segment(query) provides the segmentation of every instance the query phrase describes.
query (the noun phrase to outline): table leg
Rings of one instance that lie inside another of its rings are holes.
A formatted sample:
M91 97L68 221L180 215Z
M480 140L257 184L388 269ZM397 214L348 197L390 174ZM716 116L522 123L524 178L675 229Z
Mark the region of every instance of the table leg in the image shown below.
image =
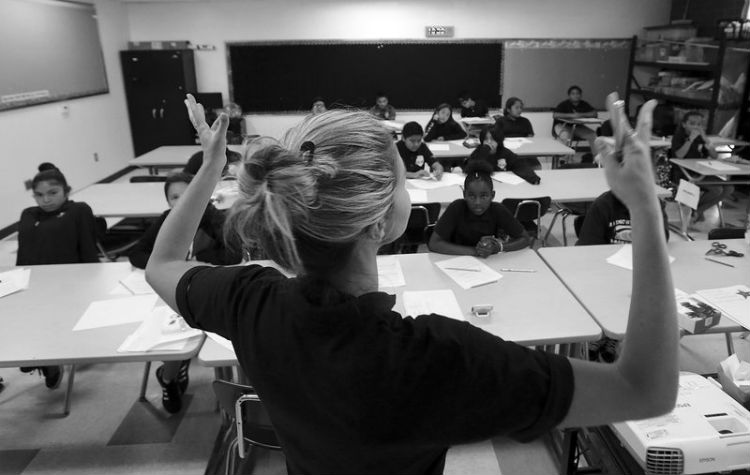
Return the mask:
M145 396L147 388L148 381L150 370L151 362L149 361L145 363L140 392L139 397L139 401L147 401Z
M65 396L63 414L65 416L69 415L70 411L71 400L73 387L74 383L74 378L76 370L76 365L71 365L69 373Z

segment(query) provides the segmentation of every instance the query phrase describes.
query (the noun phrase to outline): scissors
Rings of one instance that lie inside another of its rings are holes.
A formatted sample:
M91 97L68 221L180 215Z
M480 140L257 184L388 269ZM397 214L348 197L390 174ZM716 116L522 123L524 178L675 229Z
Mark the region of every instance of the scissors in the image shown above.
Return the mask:
M742 257L745 255L742 253L740 253L733 250L726 250L728 245L718 242L713 242L711 248L706 253L706 255L721 255L731 257Z

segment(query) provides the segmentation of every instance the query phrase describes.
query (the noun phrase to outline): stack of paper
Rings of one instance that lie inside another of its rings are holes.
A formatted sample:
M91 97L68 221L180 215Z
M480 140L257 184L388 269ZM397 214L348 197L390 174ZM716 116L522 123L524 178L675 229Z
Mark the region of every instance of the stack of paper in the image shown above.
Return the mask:
M377 259L379 285L380 288L400 287L406 285L405 279L402 270L400 263L396 256L382 256Z
M735 285L727 287L712 289L698 290L697 294L722 311L722 314L733 320L747 329L750 329L750 288L746 285Z
M189 327L180 316L168 307L162 306L153 310L150 314L134 332L126 338L122 345L118 348L117 352L141 352L158 350L163 351L178 351L184 348L189 338L202 335L201 331Z
M474 257L470 256L462 256L438 262L435 264L459 285L463 288L466 289L498 281L503 276Z
M433 313L455 319L460 320L465 320L454 294L451 290L433 290L431 291L405 291L402 296L406 315L414 317L421 315L428 315Z
M77 331L118 325L136 322L144 320L150 313L158 297L154 294L150 295L143 295L92 302L88 307L73 329L73 331Z
M16 269L0 273L0 297L2 297L28 288L29 284L31 269Z
M633 266L632 261L633 258L632 253L632 244L625 244L614 254L607 258L606 261L611 264L620 267L630 270L633 270ZM669 255L669 261L670 263L674 262L675 258Z
M492 178L497 181L503 183L507 184L514 185L520 184L525 182L525 180L512 172L496 172L492 174Z

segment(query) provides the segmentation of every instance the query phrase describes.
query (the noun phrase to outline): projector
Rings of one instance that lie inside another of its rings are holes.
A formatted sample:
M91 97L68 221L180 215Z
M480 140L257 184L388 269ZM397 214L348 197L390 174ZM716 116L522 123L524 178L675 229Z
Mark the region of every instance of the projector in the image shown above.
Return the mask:
M679 391L675 408L671 413L656 418L612 424L611 428L622 444L648 474L668 475L699 474L737 470L750 468L750 412L729 396L713 381L692 373L680 373Z

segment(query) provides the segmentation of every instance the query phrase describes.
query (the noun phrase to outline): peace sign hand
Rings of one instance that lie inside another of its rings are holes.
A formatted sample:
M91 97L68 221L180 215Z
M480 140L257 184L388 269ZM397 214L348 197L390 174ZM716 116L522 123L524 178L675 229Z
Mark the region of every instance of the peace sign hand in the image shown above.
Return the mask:
M220 165L222 169L226 163L226 134L229 124L229 120L227 114L222 112L210 127L207 123L204 108L201 104L197 103L193 95L188 93L184 102L187 108L190 119L197 133L204 153L203 158L203 163L207 165L215 164Z
M652 112L656 104L654 100L647 101L641 108L637 121L636 130L632 130L624 111L624 104L615 92L607 96L607 105L614 131L615 141L614 146L601 137L597 138L596 145L603 157L606 178L613 193L632 211L637 208L649 208L656 203L655 181L652 168L650 148L648 144L651 135L652 121Z

